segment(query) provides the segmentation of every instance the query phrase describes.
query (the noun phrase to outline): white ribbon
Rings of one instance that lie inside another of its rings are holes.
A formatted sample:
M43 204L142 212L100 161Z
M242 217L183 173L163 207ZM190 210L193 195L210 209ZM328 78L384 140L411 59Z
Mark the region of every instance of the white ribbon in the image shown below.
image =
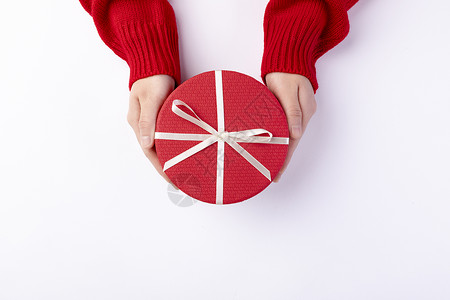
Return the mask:
M179 133L155 132L155 139L201 141L201 142L169 160L164 164L163 171L167 170L180 162L217 142L218 143L217 160L216 199L216 204L223 204L223 188L224 154L224 143L228 144L271 182L271 176L270 171L240 145L237 143L256 143L279 144L289 144L289 138L273 137L272 133L264 129L254 129L232 132L228 132L224 130L223 90L222 81L222 71L215 71L218 129L216 130L211 126L199 118L197 115L187 104L180 100L174 100L172 104L172 111L177 115L210 133L211 134L193 134ZM181 106L187 108L193 115L188 114L179 108ZM268 134L268 136L258 136L262 134Z

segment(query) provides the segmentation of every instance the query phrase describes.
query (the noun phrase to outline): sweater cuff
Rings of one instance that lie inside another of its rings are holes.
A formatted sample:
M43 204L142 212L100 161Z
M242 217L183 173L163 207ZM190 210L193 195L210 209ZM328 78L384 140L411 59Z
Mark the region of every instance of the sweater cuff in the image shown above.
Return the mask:
M261 68L261 76L264 83L266 83L265 77L268 73L275 72L293 73L303 75L309 79L315 93L318 88L315 65L318 58L317 47L321 34L326 24L327 17L325 6L323 1L312 0L308 1L297 1L292 5L293 1L273 0L267 5L264 21L264 50Z
M112 40L107 43L121 57L126 61L130 68L129 89L131 90L133 83L139 79L160 74L164 74L174 77L176 87L181 83L180 74L180 67L177 26L174 10L167 0L109 0L109 5L107 8L107 14L106 27L104 36L113 36ZM102 22L101 17L98 17L98 23ZM110 30L114 32L107 32Z
M178 36L176 28L170 27L163 23L150 23L145 21L136 21L123 23L119 29L119 38L126 55L128 64L130 68L129 90L133 83L139 79L154 75L163 74L169 75L174 78L176 87L180 84L180 67L178 43Z

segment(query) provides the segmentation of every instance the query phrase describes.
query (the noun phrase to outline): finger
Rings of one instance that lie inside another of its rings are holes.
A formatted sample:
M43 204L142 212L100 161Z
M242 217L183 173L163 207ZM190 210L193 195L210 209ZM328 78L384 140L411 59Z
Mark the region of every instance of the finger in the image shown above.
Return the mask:
M156 151L154 147L153 147L149 149L144 149L144 151L143 151L145 155L149 160L153 166L162 177L176 189L178 190L178 188L173 184L169 178L165 173L163 170L159 160L157 156ZM138 121L134 127L133 126L138 142L140 139L140 132L138 124L137 126Z
M139 122L141 111L139 102L138 97L130 96L129 107L127 118L127 120L134 132L139 143L140 141L140 135ZM157 157L156 152L153 147L150 151L144 151L144 153L149 160L160 175L169 183L173 185L175 189L178 189L170 180L169 178L163 171L158 158Z
M317 104L315 99L313 90L311 89L304 89L300 87L299 90L299 100L302 113L303 117L302 122L303 133L305 131L308 124L310 120L315 113L317 109Z
M139 99L140 105L139 128L140 139L141 147L143 148L144 152L148 152L153 147L154 141L154 134L157 115L159 107L155 107L155 102L149 98L144 97Z
M300 139L303 131L302 124L302 111L299 102L298 90L297 88L293 90L292 89L288 92L283 93L283 94L277 91L274 91L274 95L276 96L280 103L286 115L289 128L290 138L295 140Z
M301 137L303 133L303 113L300 106L299 99L298 88L296 88L293 93L292 90L289 95L285 97L278 98L285 112L287 119L289 127L290 137L289 143L288 150L284 164L275 178L273 182L279 182L282 175L286 169L297 147Z
M139 140L144 153L149 160L157 171L167 182L172 184L168 176L164 173L156 153L154 146L154 138L155 126L157 115L159 108L155 106L151 99L147 98L139 98L140 107L140 111L138 124L137 129L137 135L139 136Z
M138 141L139 143L140 141L140 137L138 123L139 123L140 111L140 106L138 98L132 95L130 95L129 103L129 107L127 116L127 120L129 124L132 128L135 134Z

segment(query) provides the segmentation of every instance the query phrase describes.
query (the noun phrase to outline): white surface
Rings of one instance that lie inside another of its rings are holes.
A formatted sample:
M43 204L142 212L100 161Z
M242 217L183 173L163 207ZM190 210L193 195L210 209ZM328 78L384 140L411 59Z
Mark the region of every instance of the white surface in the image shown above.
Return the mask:
M319 61L318 109L284 178L255 198L240 204L220 207L199 203L187 208L176 207L167 197L167 186L145 159L126 120L128 67L102 43L89 16L76 1L47 1L4 2L0 15L1 46L0 51L0 299L85 299L450 299L450 217L450 98L448 88L450 63L449 18L450 5L447 1L367 0L356 5L350 12L352 29L348 38ZM214 0L173 0L179 24L183 79L210 69L232 69L258 77L262 48L262 19L266 1Z

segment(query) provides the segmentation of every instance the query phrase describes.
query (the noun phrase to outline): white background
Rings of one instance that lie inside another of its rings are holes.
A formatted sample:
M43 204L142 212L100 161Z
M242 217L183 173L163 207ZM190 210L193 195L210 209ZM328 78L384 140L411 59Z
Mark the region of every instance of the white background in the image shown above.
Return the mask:
M351 31L346 40L319 60L317 65L320 88L317 93L318 108L284 177L255 198L236 205L218 206L198 203L186 208L176 206L167 197L167 186L143 155L126 120L128 96L128 67L102 43L90 17L77 1L5 1L0 12L0 300L45 299L372 299L450 299L450 105L449 84L450 54L448 1L363 0L350 11ZM204 71L224 68L246 73L258 78L263 45L262 19L267 0L172 0L178 19L183 80Z

